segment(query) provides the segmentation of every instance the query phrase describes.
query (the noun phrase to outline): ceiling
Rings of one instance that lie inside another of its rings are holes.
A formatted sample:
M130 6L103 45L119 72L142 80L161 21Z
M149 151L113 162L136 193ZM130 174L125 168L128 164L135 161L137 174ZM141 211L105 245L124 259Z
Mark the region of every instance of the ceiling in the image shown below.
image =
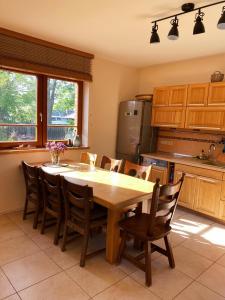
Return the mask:
M159 32L161 40L160 44L149 44L149 40L151 29L151 21L157 18L173 14L179 12L181 5L186 1L174 0L158 0L156 1L148 0L55 0L0 0L0 26L77 49L93 53L98 57L137 67L143 67L163 63L192 58L222 53L225 53L225 30L219 30L215 27L221 14L222 4L211 7L204 10L205 14L204 21L206 33L194 36L192 34L195 13L191 13L180 17L179 25L180 37L178 41L171 41L167 39L167 35L170 28L170 19L159 23ZM215 1L199 1L193 1L197 6L217 2Z

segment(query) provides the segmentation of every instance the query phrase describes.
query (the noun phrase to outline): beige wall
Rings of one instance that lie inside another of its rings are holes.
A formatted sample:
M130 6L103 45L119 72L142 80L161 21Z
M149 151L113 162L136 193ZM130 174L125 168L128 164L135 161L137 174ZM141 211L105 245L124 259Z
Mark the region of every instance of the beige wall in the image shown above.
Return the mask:
M209 82L211 74L215 71L219 70L225 73L225 54L221 54L223 55L209 56L207 57L189 60L153 66L145 68L139 70L139 93L152 93L154 87L162 85L169 85L191 83Z
M88 135L90 150L99 154L105 154L114 156L115 152L116 140L117 119L118 105L120 101L128 99L136 94L138 89L138 73L136 69L124 66L115 63L95 58L93 65L93 83L86 84L85 89L85 111L89 118L89 125L84 127L85 134ZM21 208L24 202L24 185L22 171L19 167L22 159L29 162L49 161L49 152L44 152L22 153L13 154L0 154L0 213L17 210ZM65 159L70 159L79 160L81 151L75 150L65 151Z

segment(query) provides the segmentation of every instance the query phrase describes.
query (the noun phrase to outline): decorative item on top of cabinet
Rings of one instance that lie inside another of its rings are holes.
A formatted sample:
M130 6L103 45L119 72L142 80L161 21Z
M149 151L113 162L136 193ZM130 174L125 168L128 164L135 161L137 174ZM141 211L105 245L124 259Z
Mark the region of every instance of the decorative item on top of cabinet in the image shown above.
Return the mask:
M202 84L193 84L189 85L188 90L187 102L187 106L205 106L207 105L208 93L209 87L209 83L204 83Z
M184 128L185 118L185 110L181 107L153 107L152 114L152 126L159 127L182 128Z
M168 86L166 87L160 87L154 88L153 99L153 106L168 106L169 104L169 102L170 90Z
M214 106L225 105L225 82L216 82L214 83L210 83L209 88L208 106Z
M186 111L186 117L185 128L194 129L215 130L221 131L225 130L225 107L215 107L217 108L210 107L206 107L202 108L198 107L192 108L194 107L188 107Z
M186 85L178 85L176 86L171 86L170 89L169 106L184 106L186 105L187 95L188 86Z

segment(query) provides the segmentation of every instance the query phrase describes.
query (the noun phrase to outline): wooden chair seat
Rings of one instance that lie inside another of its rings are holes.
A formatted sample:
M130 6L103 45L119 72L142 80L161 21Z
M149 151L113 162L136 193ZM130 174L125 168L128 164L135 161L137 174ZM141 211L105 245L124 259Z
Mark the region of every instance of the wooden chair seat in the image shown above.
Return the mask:
M149 214L143 213L140 215L136 215L129 218L127 218L119 222L119 226L124 230L131 234L136 236L138 239L152 241L157 240L163 237L168 234L171 229L171 227L170 226L166 226L163 224L159 224L155 225L153 235L148 234Z

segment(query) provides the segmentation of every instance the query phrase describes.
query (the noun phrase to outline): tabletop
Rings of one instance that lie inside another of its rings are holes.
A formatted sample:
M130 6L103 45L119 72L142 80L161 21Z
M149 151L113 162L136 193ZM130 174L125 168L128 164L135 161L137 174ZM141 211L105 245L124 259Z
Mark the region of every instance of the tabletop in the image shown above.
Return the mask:
M140 202L151 198L152 190L153 192L154 183L119 173L106 170L96 167L92 167L86 164L78 163L69 163L68 165L55 167L47 164L41 167L45 172L53 174L59 174L65 177L68 181L73 182L77 184L83 185L87 185L93 188L94 197L96 202L108 208L112 209L116 209L125 207L137 202L137 197Z

